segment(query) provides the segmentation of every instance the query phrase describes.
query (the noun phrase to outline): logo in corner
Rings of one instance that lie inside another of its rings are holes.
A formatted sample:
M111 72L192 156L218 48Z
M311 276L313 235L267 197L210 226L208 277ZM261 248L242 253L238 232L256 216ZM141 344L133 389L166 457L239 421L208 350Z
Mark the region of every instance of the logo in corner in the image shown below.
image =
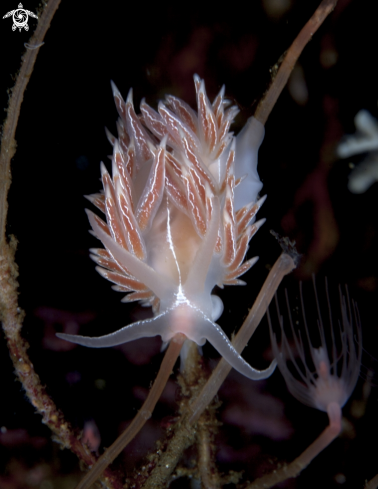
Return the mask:
M28 17L30 16L34 18L38 19L38 16L32 12L22 8L24 7L20 2L17 9L10 11L3 16L3 19L13 16L13 21L12 30L14 31L18 28L21 33L22 27L27 31L29 30L28 21Z

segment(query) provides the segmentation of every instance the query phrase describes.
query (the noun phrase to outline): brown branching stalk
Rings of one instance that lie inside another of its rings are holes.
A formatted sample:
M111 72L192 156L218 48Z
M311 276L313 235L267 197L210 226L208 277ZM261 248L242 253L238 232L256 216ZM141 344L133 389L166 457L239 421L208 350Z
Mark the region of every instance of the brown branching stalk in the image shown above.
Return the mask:
M40 379L27 353L28 344L21 336L21 331L24 313L18 306L18 268L14 259L17 242L12 235L8 243L6 235L6 227L8 206L7 197L11 182L11 161L16 151L15 135L25 90L33 70L37 55L53 17L60 4L60 0L50 0L45 6L38 22L37 27L29 42L22 58L21 65L17 80L10 97L6 120L3 127L2 134L0 157L0 317L12 361L18 378L21 382L31 403L42 416L42 422L52 430L55 440L63 447L68 448L78 456L88 467L95 463L95 457L74 433L69 424L50 398L41 384ZM107 481L107 487L117 489L123 486L109 470L106 474Z
M333 11L337 3L337 0L323 0L312 16L300 32L290 47L285 54L281 63L279 62L273 67L271 84L258 105L254 115L264 126L278 98L286 84L291 73L298 59L304 48L329 14Z
M285 464L270 473L263 476L247 486L245 489L268 489L290 478L294 478L298 476L302 470L306 468L316 456L330 444L340 433L340 427L336 427L330 420L330 423L314 442L307 447L295 460L288 464Z
M211 410L208 416L202 415L197 425L197 439L198 461L198 470L201 482L205 489L220 489L221 483L219 476L216 470L215 459L216 450L214 443L214 436L216 431L216 427L214 421L215 415L211 416Z
M293 258L286 253L282 253L275 263L261 289L255 302L242 326L233 340L232 343L236 350L241 353L255 331L266 311L278 287L285 275L289 274L296 266ZM223 359L221 359L200 394L190 405L190 410L189 423L192 424L198 420L203 411L215 396L231 369L230 365Z
M195 428L198 466L197 467L197 478L201 480L202 484L205 489L218 489L223 486L221 479L216 467L216 448L214 444L215 436L218 430L219 422L217 419L217 411L219 407L219 402L215 400L208 405L206 409L201 415ZM207 380L207 374L201 367L201 359L197 345L193 344L188 356L187 362L190 366L184 370L181 383L182 392L185 396L185 402L180 403L180 414L185 413L192 399L197 397Z
M134 488L145 487L164 487L164 484L168 484L175 479L186 476L190 473L192 477L199 477L197 468L177 467L184 451L191 446L199 443L197 426L186 429L186 418L181 415L187 412L188 406L192 398L197 396L203 386L207 382L208 373L203 367L203 363L199 354L197 344L191 343L187 351L184 371L179 375L178 380L181 398L178 403L178 413L180 417L178 422L170 426L167 431L165 440L159 442L159 449L147 457L148 462L145 466L143 471L138 470L131 479L129 486ZM217 426L216 412L217 404L209 406L200 422L205 423L213 428ZM150 485L151 473L155 474ZM177 432L182 429L181 435L176 436Z
M177 334L170 342L157 376L151 389L143 405L128 427L104 453L77 486L77 489L87 489L99 478L102 473L113 461L138 433L150 417L168 381L181 350L183 344L186 338L181 334Z
M222 359L198 395L183 413L179 422L175 427L173 436L170 440L167 450L162 453L158 464L151 473L142 489L149 489L162 487L166 484L185 450L194 442L197 429L197 421L199 424L202 415L216 394L230 370L229 364ZM292 271L295 266L293 259L287 253L282 253L271 270L251 310L239 332L232 342L235 348L240 352L247 343L266 311L273 296L284 276Z
M0 250L6 240L5 231L8 207L7 200L8 193L11 182L10 164L16 150L15 134L18 122L21 106L26 88L32 73L39 49L43 44L43 40L53 17L60 4L60 0L50 0L46 5L39 19L36 29L29 42L26 46L27 48L21 60L21 65L14 88L10 97L6 120L2 129L2 133L0 157Z

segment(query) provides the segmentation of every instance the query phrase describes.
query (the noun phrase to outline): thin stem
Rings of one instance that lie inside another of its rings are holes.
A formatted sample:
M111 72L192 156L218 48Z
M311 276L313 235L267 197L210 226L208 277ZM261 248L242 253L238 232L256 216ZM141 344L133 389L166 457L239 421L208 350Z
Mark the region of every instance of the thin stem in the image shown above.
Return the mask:
M39 47L43 45L43 40L53 17L60 4L60 0L50 0L45 7L37 25L35 32L27 44L34 47L31 49L26 46L26 50L22 58L21 67L17 77L17 81L12 91L7 112L7 117L3 127L1 144L0 161L0 247L6 241L5 234L6 219L8 210L7 197L11 182L10 163L16 151L16 142L14 138L18 122L23 96L32 73L37 56L39 51Z
M285 465L262 477L247 486L246 489L267 489L289 478L297 477L303 469L307 467L313 459L333 441L341 432L341 407L336 403L331 403L328 410L329 420L329 424L326 428L312 444L298 457L288 465Z
M212 400L231 368L228 363L221 359L217 367L213 372L209 379L196 398L182 414L181 419L177 425L173 436L170 440L166 451L161 454L158 465L152 470L148 479L142 487L145 489L153 489L157 487L165 487L172 473L181 457L184 450L194 443L196 430L193 427ZM270 272L252 308L241 329L233 342L234 347L240 352L246 344L256 328L267 309L271 300L284 276L292 271L296 266L293 258L284 252L279 257ZM245 332L246 327L249 333Z
M247 317L232 343L236 350L241 353L253 334L265 313L276 291L284 276L291 272L296 266L292 257L286 253L282 253L275 263L263 285L257 298ZM190 406L191 414L188 421L191 424L195 423L199 418L201 414L216 394L232 367L222 358L199 395Z
M278 62L274 69L279 66L278 70L273 77L270 86L259 103L256 110L254 117L259 120L262 124L265 124L278 98L286 84L295 64L304 48L329 14L333 11L337 3L337 0L323 0L310 19L302 29L286 53L280 65Z
M181 334L177 334L171 341L165 355L157 376L151 389L143 405L129 426L105 452L98 460L78 485L76 489L87 489L99 478L102 473L108 466L137 434L151 416L154 409L167 383L180 352L186 337Z
M209 427L206 423L199 423L197 431L198 464L198 470L200 475L202 486L206 489L220 489L220 484L219 475L216 471L214 461L215 457L214 448L213 433L210 432Z
M6 234L6 226L8 206L7 201L7 196L11 182L11 160L16 150L15 134L25 90L30 79L39 49L43 44L43 40L61 0L50 0L46 5L43 11L38 13L39 19L35 32L30 39L22 58L20 70L9 100L9 105L7 111L7 117L3 126L0 156L0 318L15 371L31 403L42 417L42 422L50 428L55 436L55 440L63 447L71 449L85 465L92 465L95 461L95 457L75 434L69 424L48 395L40 380L28 355L27 350L29 346L21 336L21 331L24 313L18 306L18 268L14 258L17 242L12 235L8 244ZM114 474L106 472L107 488L121 488L122 484L118 482Z

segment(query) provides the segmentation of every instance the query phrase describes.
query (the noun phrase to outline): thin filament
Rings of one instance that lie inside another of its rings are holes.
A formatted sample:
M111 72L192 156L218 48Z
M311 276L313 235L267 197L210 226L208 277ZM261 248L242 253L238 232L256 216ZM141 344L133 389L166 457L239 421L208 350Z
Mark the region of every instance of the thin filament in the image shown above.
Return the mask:
M301 53L306 45L310 40L326 18L336 6L338 0L323 0L310 19L302 29L288 50L276 74L273 78L269 88L260 102L254 115L255 118L265 125L270 113L283 89Z
M76 489L88 489L100 477L103 472L137 434L151 416L154 409L164 389L171 374L184 342L186 338L183 334L177 334L170 342L157 376L151 389L143 405L131 423L126 429L104 453L97 461L86 475L77 486Z
M297 477L303 469L307 467L314 458L323 450L340 434L341 428L341 409L339 405L335 403L330 403L333 405L328 406L329 424L316 440L307 447L294 461L287 465L285 464L272 472L258 479L246 487L246 489L268 489L289 478Z

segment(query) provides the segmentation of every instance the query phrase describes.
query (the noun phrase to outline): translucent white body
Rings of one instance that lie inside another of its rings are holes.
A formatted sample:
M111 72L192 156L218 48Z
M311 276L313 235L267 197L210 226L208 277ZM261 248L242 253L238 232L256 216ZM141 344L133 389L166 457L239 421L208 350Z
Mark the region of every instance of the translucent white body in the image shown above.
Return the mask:
M348 188L352 193L359 194L364 192L374 184L378 179L378 122L370 113L365 110L361 110L356 114L355 121L355 125L357 130L356 134L347 136L339 145L337 149L338 155L342 158L348 158L355 155L367 153L367 155L360 164L353 169L349 176Z
M264 127L254 118L249 119L245 127L236 138L229 131L229 127L238 110L234 107L226 108L223 88L212 104L208 100L203 82L196 75L194 79L197 93L198 114L180 99L168 96L156 112L142 100L140 116L135 115L131 90L125 103L114 84L113 91L120 118L118 122L118 140L109 134L109 139L113 145L112 178L102 164L103 193L88 197L107 217L106 223L89 210L88 215L94 234L106 248L92 250L93 258L100 266L97 271L116 284L115 289L128 293L123 301L140 300L146 305L151 305L155 314L153 318L131 324L111 334L97 338L60 334L61 338L86 346L95 347L113 346L142 337L161 335L163 342L168 342L179 332L201 346L207 339L235 369L252 379L265 378L275 369L275 362L265 371L254 370L235 350L227 337L215 322L224 310L221 300L211 294L214 286L245 284L237 278L257 262L257 257L243 263L250 239L264 221L255 222L255 215L265 199L257 199L262 186L257 173L257 154L264 135Z
M322 320L317 293L315 288L316 303L318 314L318 337L321 345L316 349L312 344L306 318L301 287L300 291L302 312L304 326L303 333L295 331L287 298L292 337L295 347L291 345L284 330L283 321L278 309L281 331L281 345L277 343L276 335L271 331L272 346L280 370L292 395L305 404L316 408L329 414L331 420L333 412L341 410L354 389L359 375L360 369L362 349L361 328L358 313L355 307L353 320L349 299L347 304L344 296L340 293L341 320L335 329L332 323L332 317L327 288L328 311L330 322L326 330Z

